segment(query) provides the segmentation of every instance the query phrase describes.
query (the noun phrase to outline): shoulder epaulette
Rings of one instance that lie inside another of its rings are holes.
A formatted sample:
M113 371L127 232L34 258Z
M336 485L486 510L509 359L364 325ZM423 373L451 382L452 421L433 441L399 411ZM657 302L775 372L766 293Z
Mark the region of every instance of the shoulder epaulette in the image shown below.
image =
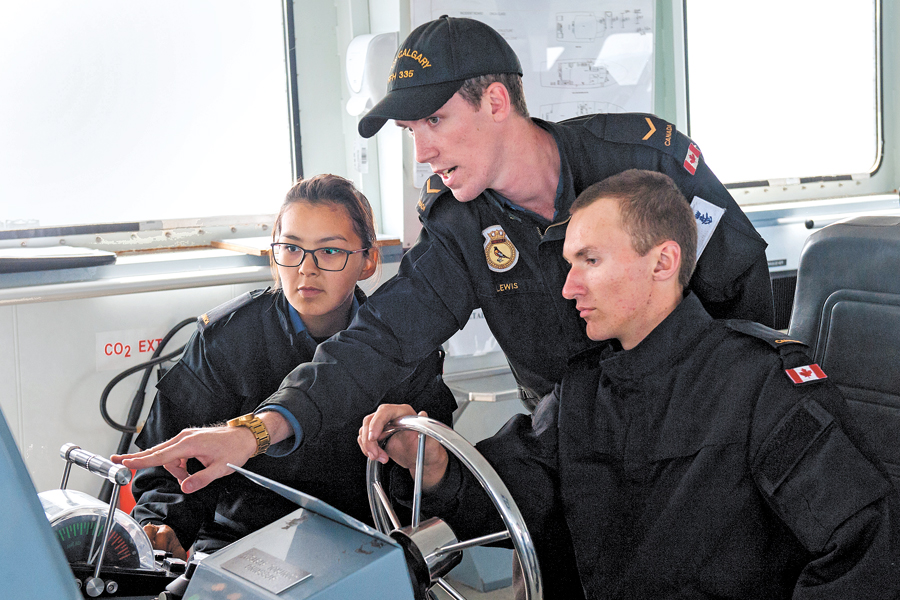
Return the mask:
M246 292L212 309L197 318L198 330L203 331L216 322L232 314L242 307L250 303L254 300L267 292L269 288L265 288Z
M759 339L764 341L774 348L779 349L783 353L786 351L804 351L809 347L806 343L800 340L794 339L789 337L784 333L753 321L737 319L723 320L724 325L730 329Z
M764 341L777 350L781 357L784 372L787 377L795 386L822 382L828 378L819 365L812 362L806 353L808 346L805 342L787 337L784 333L754 322L745 320L732 319L724 321L726 327Z
M442 178L438 175L431 175L426 181L421 190L419 199L417 203L417 209L420 216L426 217L437 198L446 193L451 192L443 183Z
M688 137L676 129L674 125L652 114L640 113L611 113L595 115L584 124L592 133L607 141L626 144L635 144L649 146L682 162L686 171L693 175L700 164L701 154L699 147Z

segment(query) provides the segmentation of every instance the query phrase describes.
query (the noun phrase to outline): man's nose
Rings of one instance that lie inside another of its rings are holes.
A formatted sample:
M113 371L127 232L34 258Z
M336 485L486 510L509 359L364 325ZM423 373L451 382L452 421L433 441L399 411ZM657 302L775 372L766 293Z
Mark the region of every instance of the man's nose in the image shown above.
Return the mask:
M426 133L416 135L414 139L415 151L415 160L420 163L427 163L434 159L437 155L437 151Z
M581 293L581 287L576 277L574 270L570 270L566 278L565 284L562 289L562 294L565 299L574 299Z

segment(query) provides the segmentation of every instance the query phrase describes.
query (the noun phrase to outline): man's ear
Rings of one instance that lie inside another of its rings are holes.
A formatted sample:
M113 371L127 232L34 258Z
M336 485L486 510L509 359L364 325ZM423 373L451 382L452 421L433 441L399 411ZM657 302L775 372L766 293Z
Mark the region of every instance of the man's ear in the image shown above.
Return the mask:
M657 257L657 262L653 274L654 279L658 281L663 281L668 280L674 277L676 281L678 280L681 262L681 249L678 243L673 240L667 240L657 246L654 250Z
M510 113L511 109L511 103L509 93L506 87L501 82L492 82L485 90L482 96L482 103L489 106L491 115L495 121L499 122L506 119Z

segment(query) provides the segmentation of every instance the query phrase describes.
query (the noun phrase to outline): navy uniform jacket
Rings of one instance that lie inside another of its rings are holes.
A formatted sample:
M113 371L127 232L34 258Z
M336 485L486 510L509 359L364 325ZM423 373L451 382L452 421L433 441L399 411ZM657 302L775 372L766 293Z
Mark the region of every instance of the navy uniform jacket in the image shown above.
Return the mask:
M268 402L281 405L297 416L305 439L314 439L322 426L324 409L340 402L342 414L356 413L360 418L374 410L378 398L392 381L404 378L414 364L465 325L472 311L480 306L519 383L538 397L550 392L565 370L567 358L591 345L574 305L560 294L569 268L561 255L570 205L586 186L631 167L665 172L673 178L689 201L695 196L727 209L699 261L691 286L716 318L743 318L772 323L774 311L764 242L702 158L686 166L686 157L693 144L669 124L653 116L629 114L612 114L581 118L557 124L535 120L536 124L552 133L560 150L561 172L553 224L534 214L517 209L489 190L470 202L458 203L436 175L426 182L418 205L423 229L417 242L404 256L398 275L384 284L360 311L352 327L320 346L313 363L294 370ZM650 120L656 130L646 140Z
M296 334L290 320L288 302L281 291L256 290L210 312L211 322L201 324L187 345L183 356L157 384L158 392L145 425L135 444L144 449L173 437L184 428L219 423L253 411L278 386L289 371L312 358L317 344L305 330ZM137 504L132 514L141 524L162 523L171 526L185 549L198 539L195 549L209 553L297 509L295 504L237 474L218 480L198 492L183 495L176 480L162 468L140 470L131 484ZM359 451L356 440L361 420L335 413L328 433L283 459L264 455L250 459L244 467L314 496L361 520L370 521L365 483L365 458ZM436 352L429 355L410 379L394 387L384 401L409 403L449 425L457 402L442 380L442 356ZM357 288L357 301L365 302L365 295Z
M523 514L536 547L548 598L633 599L805 599L894 598L900 590L900 499L880 464L865 448L836 389L824 379L796 386L785 370L810 365L803 345L760 325L744 321L713 321L691 294L649 336L629 352L615 351L612 345L587 351L574 359L560 386L540 403L532 417L516 416L495 436L476 445L505 482ZM478 485L455 461L440 485L425 498L424 511L445 517L461 540L498 529L499 523L480 520L483 515L497 515Z

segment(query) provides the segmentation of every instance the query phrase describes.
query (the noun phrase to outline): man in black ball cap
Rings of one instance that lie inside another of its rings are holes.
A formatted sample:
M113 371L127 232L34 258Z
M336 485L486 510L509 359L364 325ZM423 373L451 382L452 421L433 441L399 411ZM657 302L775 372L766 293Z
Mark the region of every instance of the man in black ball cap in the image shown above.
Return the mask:
M559 382L569 357L594 345L572 301L561 296L569 266L561 255L570 209L577 195L591 184L634 167L662 172L673 179L697 216L700 238L697 267L688 287L714 318L744 318L772 325L774 310L763 241L725 188L708 168L697 145L664 120L648 114L596 114L554 124L529 117L522 89L522 68L513 50L498 32L479 21L445 16L417 27L400 46L390 72L387 95L359 121L359 134L370 138L390 119L413 134L417 161L430 164L435 174L426 181L417 204L423 232L402 260L399 273L370 297L348 330L321 344L312 362L298 366L256 411L271 439L270 455L289 453L306 440L313 440L337 421L361 420L375 409L388 389L413 372L417 363L464 326L473 310L479 308L508 359L525 403L531 406ZM231 472L226 463L241 465L258 449L252 432L243 428L213 427L181 433L177 438L125 460L129 468L182 464L189 457L198 457L206 468L192 475L178 470L184 491L193 491Z

